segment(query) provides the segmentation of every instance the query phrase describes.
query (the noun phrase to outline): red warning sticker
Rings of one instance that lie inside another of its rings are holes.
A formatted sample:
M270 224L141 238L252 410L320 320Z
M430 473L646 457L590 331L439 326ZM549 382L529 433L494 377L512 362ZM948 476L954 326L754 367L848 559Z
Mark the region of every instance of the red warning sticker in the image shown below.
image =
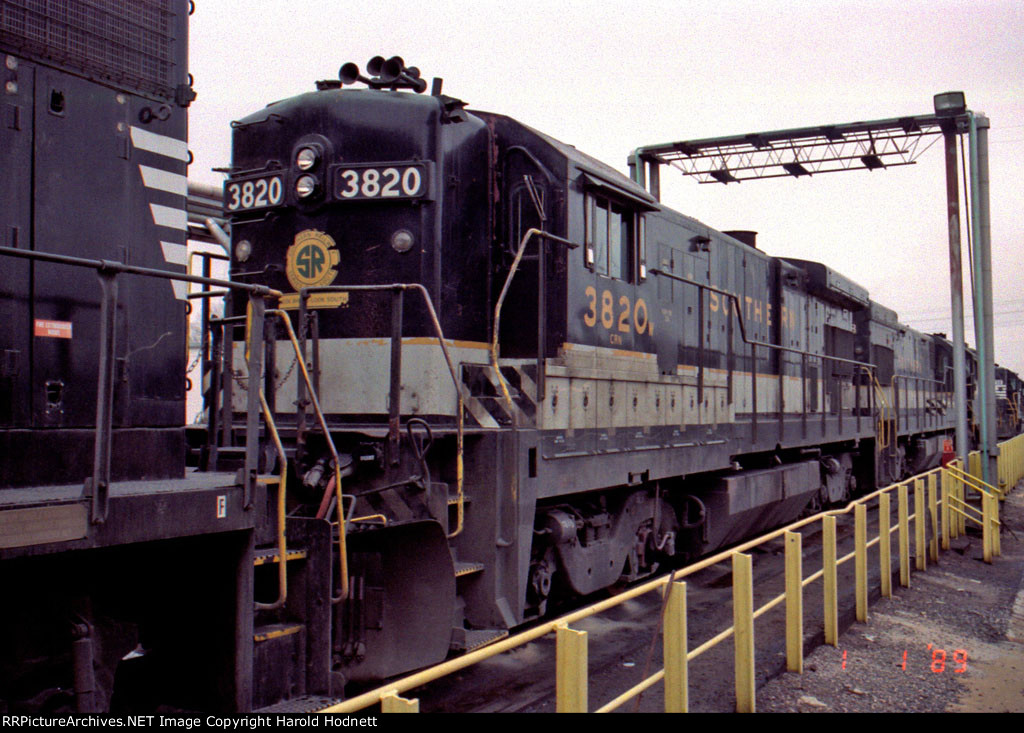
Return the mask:
M39 337L72 339L72 323L70 322L36 319L34 323L34 336Z

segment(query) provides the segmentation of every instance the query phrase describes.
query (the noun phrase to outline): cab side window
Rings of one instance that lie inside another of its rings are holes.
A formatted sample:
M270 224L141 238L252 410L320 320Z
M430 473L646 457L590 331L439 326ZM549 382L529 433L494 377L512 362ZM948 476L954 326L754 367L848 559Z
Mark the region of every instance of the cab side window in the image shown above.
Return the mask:
M645 231L643 217L629 207L596 194L589 193L585 196L586 236L585 265L600 275L627 282L636 282L646 278Z

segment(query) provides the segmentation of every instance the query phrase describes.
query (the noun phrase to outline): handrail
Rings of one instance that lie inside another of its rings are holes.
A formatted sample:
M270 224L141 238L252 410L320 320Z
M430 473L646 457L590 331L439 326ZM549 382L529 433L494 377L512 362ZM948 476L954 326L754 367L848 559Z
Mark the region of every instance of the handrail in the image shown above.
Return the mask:
M523 235L495 306L490 349L491 366L494 370L505 402L511 412L514 407L505 378L501 373L498 363L498 344L500 328L500 318L502 306L530 239L535 237L560 243L572 250L577 248L579 244L537 228L530 228ZM543 326L547 315L538 306L538 327L537 388L536 403L541 403L544 398L544 380L545 338L546 330ZM538 292L543 293L545 288L543 263L545 250L541 248L538 257Z
M802 605L802 589L814 581L825 578L826 643L837 643L838 627L826 619L837 610L836 567L855 559L857 582L857 619L866 620L868 603L866 557L867 549L879 545L883 568L882 595L891 595L891 584L885 584L886 572L891 574L889 537L899 531L899 554L902 585L909 585L911 533L922 543L923 530L930 514L932 527L931 555L937 557L940 533L943 549L949 549L949 539L963 531L952 513L959 513L952 500L960 501L952 485L959 468L936 467L922 474L876 490L842 507L803 519L713 555L683 569L646 582L619 595L557 618L488 646L385 685L319 712L350 713L380 701L384 695L397 695L559 630L559 651L568 625L655 590L669 588L674 596L681 579L730 557L736 558L749 549L785 535L787 562L787 591L757 608L750 607L748 623L784 603L787 607L787 637L791 636L789 608L791 602ZM667 706L670 682L678 695L680 682L678 667L673 668L670 680L667 660L669 644L683 644L681 653L675 646L675 665L682 653L682 667L708 649L735 634L735 627L729 627L694 649L686 651L684 599L682 626L665 621L666 667L650 675L597 710L607 713L664 679ZM825 566L802 578L799 535L795 529L820 521L824 523L825 542L833 545L832 553L826 552ZM835 516L855 513L855 550L841 557L835 557ZM999 553L999 520L986 508L982 524L986 562ZM1006 443L1000 459L1013 462L1009 481L1024 478L1024 435L1021 440ZM793 632L793 645L787 644L787 663L792 671L802 671L802 633ZM866 506L876 498L880 516L878 537L866 541ZM891 494L899 493L899 524L890 528ZM799 581L789 582L791 545L795 545L795 565ZM567 663L567 681L586 669ZM908 488L913 489L915 512L908 512ZM752 686L742 705L753 707ZM917 546L917 554L922 557L929 552L923 544ZM580 646L578 637L567 649ZM744 662L753 664L752 652ZM919 557L918 570L926 567ZM941 498L936 496L941 479ZM580 698L570 696L577 704ZM685 690L682 697L685 710Z
M893 380L899 379L929 382L945 386L945 382L932 378L908 374L893 374Z
M879 399L881 404L881 409L879 410L878 427L876 430L878 437L877 441L879 450L886 450L890 445L890 441L894 440L896 431L895 427L892 423L896 418L889 416L893 410L889 403L884 390L879 381L875 372L868 373L872 379L876 395ZM892 428L892 435L889 434L889 428Z
M579 609L500 641L407 677L392 681L384 686L323 709L318 712L343 713L352 712L378 702L382 693L387 691L404 692L546 635L561 625L567 625L615 607L632 599L668 585L673 579L678 580L714 565L732 556L784 535L786 531L791 531L817 521L823 517L849 513L859 503L865 502L895 488L895 484L875 491L848 504L845 508L832 510L801 519L791 524L712 555L673 573L653 579L613 597L584 608Z
M348 576L346 526L343 507L339 456L329 430L316 393L313 388L305 362L300 353L300 348L288 313L280 309L266 310L266 315L277 316L284 324L291 344L296 354L296 362L300 368L300 372L307 387L311 401L328 448L332 456L334 465L334 478L339 529L339 536L338 540L339 554L340 591L338 595L332 595L332 603L337 604L348 596Z
M31 259L67 265L87 267L103 272L118 274L133 274L161 279L176 280L219 286L239 290L266 297L280 297L283 293L268 286L243 283L136 266L114 261L89 259L32 250L25 250L7 247L0 247L0 254L26 259Z
M702 400L704 372L703 359L705 323L703 317L704 289L717 294L730 301L732 306L726 316L735 316L740 332L741 341L750 347L751 416L752 434L756 441L758 428L758 397L757 392L758 378L763 375L758 373L756 348L760 347L784 353L793 353L801 356L800 379L806 391L807 359L819 359L823 368L826 360L835 363L849 364L868 370L876 369L873 364L826 354L817 354L804 350L749 338L739 296L710 284L701 282L653 267L649 272L682 283L698 288L700 331L700 353L698 357L698 400ZM783 379L784 367L780 356L777 373L768 372L763 376L778 377L778 419L780 435L783 429L785 412ZM806 422L807 406L805 394L801 407L802 419ZM843 413L842 397L840 392L838 416L841 425ZM823 425L827 412L823 403L821 410ZM729 374L730 386L733 372L730 358ZM860 429L860 413L856 416L858 433ZM729 339L729 354L732 355L732 335ZM859 405L860 392L856 391L857 404ZM732 329L730 318L730 335Z
M90 259L33 250L0 247L0 255L51 263L90 268L97 271L102 290L99 319L100 335L93 468L83 487L83 498L90 500L90 524L100 524L106 521L111 479L111 464L114 379L113 374L116 363L114 352L115 318L117 303L117 275L130 274L167 280L188 282L222 287L249 293L250 304L258 303L261 319L264 299L270 297L279 297L282 293L267 286L241 283L183 273L136 266L115 261ZM256 443L247 443L245 471L243 482L243 503L246 509L251 508L251 496L255 482ZM258 420L258 403L256 391L249 390L248 412ZM252 366L258 371L262 371L262 363L258 361ZM258 441L253 429L253 436L246 441Z
M272 603L255 603L256 610L276 610L283 607L287 600L287 560L286 519L286 483L288 468L286 455L264 393L262 387L259 390L260 404L280 461L277 506L277 532L279 559L278 566L278 581L279 591L277 600Z
M742 311L742 305L737 295L714 286L679 276L656 268L651 268L650 274L662 276L686 284L711 291L728 298L733 302L734 307L730 310L730 314L735 314L740 330L741 340L748 345L762 347L835 362L850 364L873 370L877 367L873 364L826 354L817 354L803 350L748 338Z
M456 425L457 437L456 470L457 494L457 519L455 531L447 535L450 540L462 532L464 524L464 432L463 422L464 400L458 377L446 344L441 325L429 294L425 287L418 283L392 283L375 285L369 284L341 286L323 286L303 288L299 292L299 320L304 320L307 309L307 302L310 295L321 292L373 292L388 291L397 292L409 290L418 292L422 297L448 368L456 395L457 405ZM340 497L340 478L337 484ZM392 373L392 381L397 377Z
M198 292L192 292L191 283L186 286L186 301L201 300L199 358L201 362L201 372L200 385L204 384L206 376L211 372L211 315L210 299L231 294L229 290L202 290ZM202 250L194 250L188 253L186 264L186 272L191 275L194 271L194 261L197 257L202 259L202 277L211 277L211 260L230 262L230 257L223 254ZM201 387L200 391L203 399L203 410L209 415L211 411L211 398L215 397L215 389L206 390ZM189 364L190 338L186 337L185 342L186 364ZM189 391L192 386L192 382L186 373L186 384Z
M1000 489L964 471L959 468L950 464L946 468L959 475L958 480L976 490L980 493L990 496L1000 496L1004 493ZM992 490L992 492L987 491L976 484L980 484Z

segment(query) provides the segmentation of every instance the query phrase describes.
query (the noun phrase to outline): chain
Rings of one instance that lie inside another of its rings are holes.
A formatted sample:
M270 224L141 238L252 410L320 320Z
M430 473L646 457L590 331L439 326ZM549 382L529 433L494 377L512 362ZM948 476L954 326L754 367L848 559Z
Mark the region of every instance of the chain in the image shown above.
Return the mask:
M290 366L286 372L276 383L275 390L279 389L284 382L289 378L294 370L298 359L297 354L293 359L293 360Z
M299 356L295 356L286 373L277 380L275 386L275 391L277 391L281 386L291 375L294 370ZM248 389L248 376L243 376L235 372L232 376L236 383L243 389Z
M186 375L191 373L195 368L199 362L202 357L202 350L200 349L192 362L188 367L186 371Z

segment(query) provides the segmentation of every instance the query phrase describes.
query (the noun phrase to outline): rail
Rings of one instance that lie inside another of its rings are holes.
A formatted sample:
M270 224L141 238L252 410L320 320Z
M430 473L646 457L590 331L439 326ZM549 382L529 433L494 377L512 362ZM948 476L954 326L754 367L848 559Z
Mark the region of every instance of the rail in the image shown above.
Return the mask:
M319 712L351 713L381 702L383 711L418 711L418 701L401 698L402 693L553 633L556 638L556 710L560 712L585 712L589 709L587 679L587 632L570 628L572 624L651 592L661 590L664 667L598 708L597 712L611 712L659 682L664 682L666 712L685 712L688 708L688 664L724 640L735 636L734 662L737 712L755 711L753 622L778 606L785 606L787 669L800 673L803 669L803 588L819 580L823 582L824 627L826 644L838 645L838 568L847 562L854 562L856 619L868 620L868 549L878 546L881 594L886 598L893 594L891 535L896 532L900 586L909 587L911 581L910 546L913 537L918 572L938 561L940 550L949 550L951 540L965 533L956 513L968 502L967 491L976 489L982 497L981 523L986 563L1000 554L997 493L982 485L956 462L876 490L842 508L815 515L713 555L683 569L646 582L613 597L539 625L501 641L326 708ZM693 649L688 648L686 620L686 584L683 578L728 559L733 564L733 624ZM750 549L781 537L785 545L785 591L754 609ZM801 534L796 530L821 521L823 541L822 568L804 577ZM1002 444L999 460L1005 464L1003 475L1011 486L1024 477L1024 435ZM854 518L854 550L838 558L836 536L836 517L852 513ZM878 536L867 539L868 510L878 508ZM897 522L891 523L893 495L896 499ZM913 514L909 509L913 490Z
M873 372L875 366L869 363L826 354L816 354L808 351L753 339L748 336L739 296L717 287L667 272L654 267L649 273L698 288L698 320L702 326L698 349L698 361L703 367L705 342L704 290L712 292L730 300L732 307L727 315L735 315L739 327L741 340L751 347L751 395L752 403L751 422L752 438L756 441L758 432L757 367L757 348L764 348L782 353L792 353L801 356L801 380L803 392L801 422L806 436L807 410L807 358L818 359L823 366L826 361L838 364L846 364ZM784 405L783 366L780 359L778 374L765 376L778 376L778 423L781 436L784 420ZM732 342L730 321L730 333L728 341L729 352L727 356L729 393L732 401ZM860 385L855 391L855 403L853 407L858 431L861 427ZM698 372L698 401L703 403L704 371L702 367ZM837 413L840 429L842 429L843 409L841 391ZM827 411L822 403L822 424L824 428Z
M1000 444L999 468L998 481L1005 494L1012 487L1024 476L1024 433L1008 440Z
M871 371L869 375L872 381L876 396L880 405L876 430L877 438L877 449L880 451L888 449L895 439L895 435L889 435L890 426L894 434L896 430L895 420L891 415L892 410L884 391L875 373Z
M200 321L201 325L200 336L200 362L201 385L212 370L211 337L211 318L210 299L229 294L227 290L192 292L190 285L185 296L189 301L200 300ZM212 276L212 260L231 262L230 258L219 253L197 250L189 253L186 270L190 276L193 272L195 258L201 258L202 277L208 278ZM208 415L212 408L212 397L214 390L210 389L203 389L202 393L204 410ZM188 364L189 339L186 339L186 364ZM191 389L191 383L186 375L187 390Z
M910 374L893 374L892 383L896 413L897 431L901 411L900 404L900 389L897 382L912 382L914 395L914 410L921 410L921 397L922 391L919 385L923 383L932 386L925 398L925 416L930 419L932 415L928 411L928 400L933 398L937 391L933 385L945 385L942 381L933 378ZM910 430L911 418L909 400L910 387L908 387L908 406L902 411L905 429ZM920 425L921 416L917 414L916 419Z
M115 319L118 297L117 276L127 274L220 287L249 293L250 308L262 324L266 297L280 297L280 292L265 286L239 283L183 273L136 266L114 261L89 259L51 253L6 247L0 247L0 255L96 270L101 285L99 358L95 436L92 474L85 482L82 496L90 501L90 524L104 523L108 512L111 466L115 353ZM250 509L255 488L258 447L257 429L259 417L258 391L250 388L248 395L248 416L250 427L247 437L243 490L245 507ZM254 357L250 364L250 373L261 374L262 360Z
M447 366L456 393L456 432L457 436L456 459L456 508L457 512L456 529L447 536L453 538L462 532L464 524L464 400L457 373L448 350L441 325L429 294L424 286L418 283L394 283L373 285L322 286L304 288L299 291L299 323L306 323L309 296L316 293L331 292L377 292L388 291L392 293L391 308L392 331L391 336L391 357L389 379L389 424L388 431L389 461L397 462L397 452L400 439L401 362L403 323L403 295L405 291L418 292L422 298ZM304 340L298 363L305 365ZM299 392L300 413L305 410L302 405L305 395ZM339 512L341 505L339 476L337 484ZM303 366L303 371L308 386L308 374Z
M515 256L495 305L490 352L491 364L502 392L503 399L511 411L513 405L507 383L498 366L498 345L500 329L500 320L502 307L530 239L535 237L542 241L553 241L561 244L570 249L576 249L579 245L569 240L536 228L531 228L523 234ZM536 383L537 387L536 403L540 405L545 397L545 383L546 379L544 362L546 350L546 250L542 244L538 256L538 321L537 326L538 340L537 373ZM543 215L538 202L538 211Z
M280 464L279 469L277 503L277 537L279 561L278 566L278 599L271 603L255 603L256 610L268 611L283 608L287 600L288 585L287 580L287 567L286 508L286 485L288 469L286 454L270 409L262 388L259 388L259 397L266 424L276 450Z
M327 446L332 456L334 468L334 484L339 530L339 572L340 592L336 595L332 595L332 603L337 604L346 598L348 593L348 576L346 534L346 519L344 515L340 462L338 454L329 430L316 392L313 388L305 361L302 357L299 344L287 312L281 309L267 310L266 315L277 317L283 322L290 342L294 350L303 380L308 389L311 401ZM282 546L279 573L285 579L286 553ZM279 508L279 520L283 528L284 516L284 505ZM285 465L282 469L282 493L283 493ZM269 416L270 411L264 399L263 406ZM272 417L267 417L268 425L272 425ZM279 442L274 429L275 444ZM261 388L260 393L262 399L263 393Z

